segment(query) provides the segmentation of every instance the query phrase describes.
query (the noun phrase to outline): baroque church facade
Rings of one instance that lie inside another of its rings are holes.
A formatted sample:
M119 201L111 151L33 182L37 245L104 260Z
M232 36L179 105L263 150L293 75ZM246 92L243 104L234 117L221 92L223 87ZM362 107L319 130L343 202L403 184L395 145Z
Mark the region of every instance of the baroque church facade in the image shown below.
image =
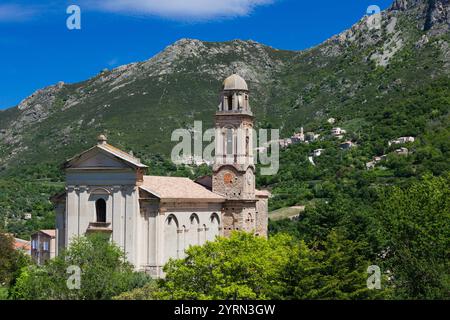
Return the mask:
M138 270L144 271L155 277L163 276L162 267L171 258L183 258L188 247L192 245L201 245L220 236L229 236L234 229L250 232L263 237L267 236L269 192L255 190L255 169L253 153L253 116L249 102L249 90L246 82L239 75L232 75L224 81L218 109L215 116L215 156L212 176L206 176L194 181L187 178L152 176L145 176L146 166L135 157L108 144L105 136L99 135L97 145L65 162L66 184L65 192L52 198L56 209L56 225L57 253L66 248L75 237L101 231L125 251L128 261Z

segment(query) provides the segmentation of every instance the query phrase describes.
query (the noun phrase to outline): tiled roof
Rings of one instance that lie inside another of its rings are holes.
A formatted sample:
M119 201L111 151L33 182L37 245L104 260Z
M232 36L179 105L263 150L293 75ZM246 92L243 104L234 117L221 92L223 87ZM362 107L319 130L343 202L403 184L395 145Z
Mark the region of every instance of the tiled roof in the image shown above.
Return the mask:
M49 236L51 237L55 237L56 235L56 230L54 229L46 229L42 230L38 230L43 233L44 233Z
M140 167L144 168L148 166L141 163L139 159L115 147L109 144L105 143L106 144L97 145L97 147L110 153L117 157L130 163L136 166L136 167Z
M179 201L177 200L187 201L192 200L206 202L223 202L225 199L221 196L214 193L208 190L202 186L187 178L177 177L146 176L144 175L144 180L140 188L155 195L162 200L171 201Z
M24 239L14 238L14 245L15 249L20 249L28 251L32 249L31 248L30 241L22 240Z

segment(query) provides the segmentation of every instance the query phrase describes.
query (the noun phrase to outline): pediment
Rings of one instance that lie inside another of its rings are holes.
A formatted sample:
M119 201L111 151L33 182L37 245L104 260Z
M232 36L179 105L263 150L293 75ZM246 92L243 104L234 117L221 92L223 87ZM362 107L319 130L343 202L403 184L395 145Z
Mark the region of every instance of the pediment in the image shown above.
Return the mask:
M130 154L123 151L113 146L106 143L100 143L95 146L77 155L66 161L62 166L66 169L78 169L76 168L84 169L110 169L121 168L144 169L148 167L141 163L139 159Z
M132 168L129 165L120 159L112 155L106 153L99 149L94 149L84 154L79 158L72 162L70 166L71 168L88 169L93 169L97 168L102 169L102 168L109 169L117 169Z

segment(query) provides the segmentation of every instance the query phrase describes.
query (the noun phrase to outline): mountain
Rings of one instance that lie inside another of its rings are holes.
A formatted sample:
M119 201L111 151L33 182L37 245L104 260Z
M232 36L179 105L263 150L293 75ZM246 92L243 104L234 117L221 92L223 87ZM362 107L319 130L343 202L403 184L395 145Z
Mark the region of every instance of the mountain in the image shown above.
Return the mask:
M183 38L147 61L125 65L110 71L104 70L91 79L75 84L61 83L39 90L25 99L16 107L0 112L0 167L6 172L19 166L41 163L56 163L92 145L100 132L106 133L112 143L127 150L132 150L145 158L149 155L159 153L167 156L171 148L170 137L173 129L191 127L195 120L204 120L204 127L212 125L213 115L217 105L221 81L234 71L248 80L252 93L252 104L256 114L258 126L280 128L285 136L302 125L308 128L330 116L337 116L352 123L371 125L366 109L388 104L448 76L450 68L449 31L449 0L396 0L390 8L382 13L381 29L369 28L367 16L350 29L309 50L295 52L275 49L252 41L206 42Z
M255 105L268 106L270 98L267 89L284 67L285 63L297 53L276 50L251 41L242 41L238 40L225 43L208 43L197 40L183 39L168 47L164 51L147 61L125 65L111 71L106 70L91 79L81 83L69 84L60 83L40 90L24 100L16 107L0 113L0 145L3 151L0 160L1 165L28 163L50 159L58 161L91 145L100 132L107 133L109 139L119 146L145 153L168 153L170 149L170 137L174 129L192 126L195 120L202 120L211 125L218 102L218 95L221 81L236 70L251 83Z

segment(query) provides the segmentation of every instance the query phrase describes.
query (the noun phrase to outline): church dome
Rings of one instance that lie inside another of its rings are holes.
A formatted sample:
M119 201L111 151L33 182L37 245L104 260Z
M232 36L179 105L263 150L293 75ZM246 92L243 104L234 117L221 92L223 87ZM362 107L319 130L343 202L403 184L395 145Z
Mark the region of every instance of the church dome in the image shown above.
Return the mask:
M234 74L225 79L225 80L223 84L223 90L241 90L248 91L248 87L246 82L243 78L236 74Z

